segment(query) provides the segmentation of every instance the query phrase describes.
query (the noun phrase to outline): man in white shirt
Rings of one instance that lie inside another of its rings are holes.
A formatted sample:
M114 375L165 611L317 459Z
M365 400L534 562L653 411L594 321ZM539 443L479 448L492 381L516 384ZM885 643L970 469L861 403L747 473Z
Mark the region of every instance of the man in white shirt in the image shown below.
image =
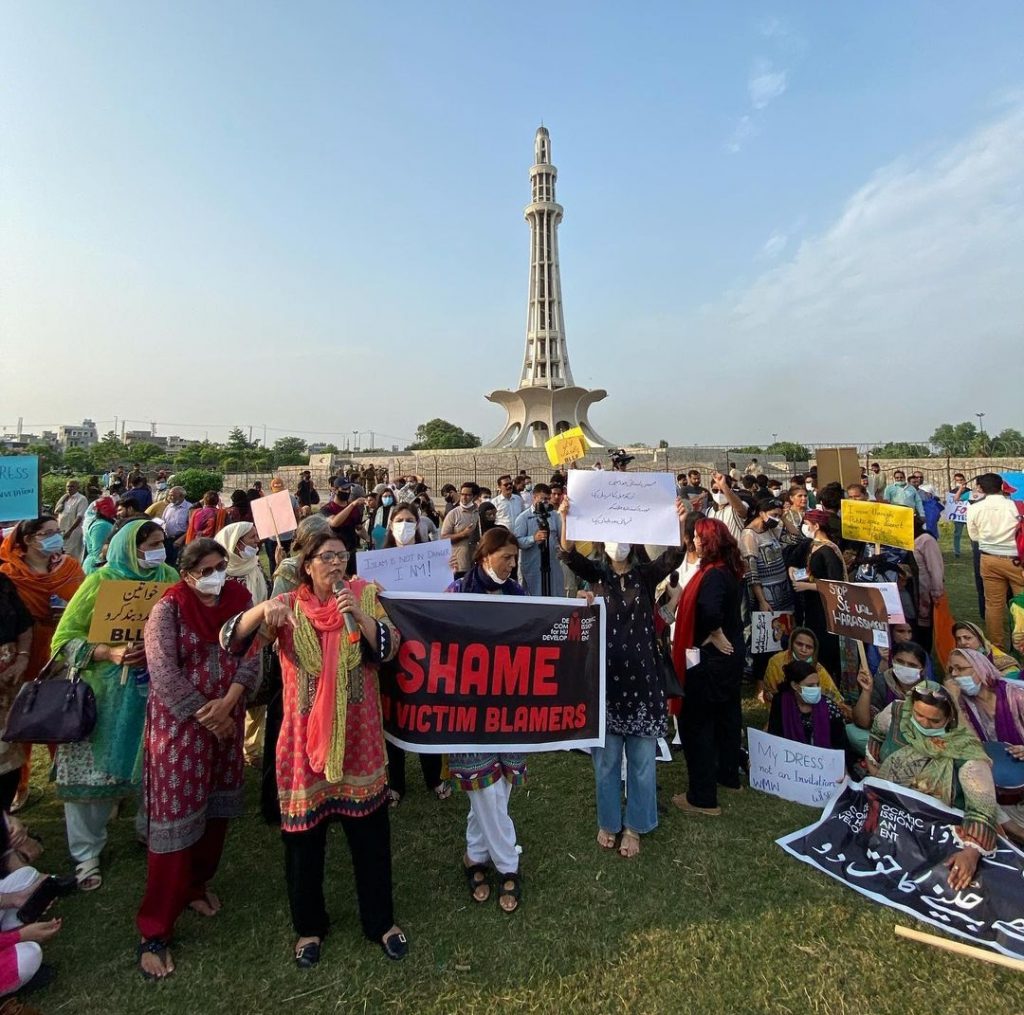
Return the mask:
M184 488L180 486L174 486L168 492L168 499L161 516L166 536L167 562L173 566L184 545L185 536L188 528L189 513L193 505L187 500Z
M870 466L865 485L867 490L869 500L874 501L880 501L886 485L885 478L880 469L879 463L873 462Z
M712 502L707 511L707 516L718 519L724 523L729 531L738 542L746 522L748 508L736 493L728 477L716 471L713 478L712 489Z
M523 497L513 491L513 481L511 475L504 475L498 478L498 494L491 498L496 510L496 524L503 526L511 531L517 518L526 510Z
M1002 477L994 472L978 476L974 483L984 498L968 506L966 520L968 536L977 544L980 554L980 572L984 589L986 630L990 643L1004 649L1009 649L1003 630L1008 595L1017 595L1024 592L1024 572L1017 548L1016 537L1020 516L1017 506L1004 494Z
M66 485L66 492L58 500L54 508L58 523L58 527L64 538L64 552L79 561L84 558L82 525L88 504L87 498L79 492L79 483L74 480L69 480Z

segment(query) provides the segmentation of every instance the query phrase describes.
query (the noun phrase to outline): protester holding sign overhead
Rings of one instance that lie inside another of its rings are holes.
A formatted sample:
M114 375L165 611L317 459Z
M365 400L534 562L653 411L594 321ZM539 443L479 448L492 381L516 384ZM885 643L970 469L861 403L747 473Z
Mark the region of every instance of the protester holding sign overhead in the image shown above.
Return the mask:
M142 776L139 761L145 716L148 679L145 648L140 642L127 641L117 644L95 643L89 640L96 602L102 588L110 581L175 582L178 574L165 563L164 530L153 521L131 521L121 525L114 534L107 549L106 565L85 578L64 612L51 643L54 654L62 653L68 664L81 667L81 677L95 693L97 721L91 736L84 741L59 745L54 768L58 797L63 801L69 850L76 864L76 876L81 890L92 891L101 886L100 857L107 840L107 825L116 802L135 794ZM145 814L139 811L136 832L145 838Z
M629 859L639 854L641 836L654 830L658 823L656 775L657 738L665 736L668 724L663 667L667 664L657 648L655 630L655 595L658 584L683 563L684 551L672 547L651 563L638 562L629 543L604 542L605 558L597 562L581 555L565 534L572 507L567 497L560 503L563 559L575 576L589 584L588 599L603 598L606 608L606 733L604 746L591 748L595 774L598 830L597 841L602 848L613 849L621 831L619 853ZM676 499L680 542L686 544L687 503ZM625 750L627 766L625 814L622 805L622 757Z

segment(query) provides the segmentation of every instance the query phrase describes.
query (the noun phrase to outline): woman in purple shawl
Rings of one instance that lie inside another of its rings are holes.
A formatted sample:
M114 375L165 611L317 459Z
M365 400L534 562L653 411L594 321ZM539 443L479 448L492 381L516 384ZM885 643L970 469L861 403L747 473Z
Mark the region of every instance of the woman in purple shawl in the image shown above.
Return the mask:
M783 666L784 681L772 701L768 725L768 733L800 743L845 751L847 746L844 720L835 703L822 695L817 668L811 663L795 660Z
M946 686L957 701L960 710L983 744L1003 744L1006 752L999 755L986 748L994 762L993 774L1000 806L998 816L1004 832L1016 841L1024 843L1024 744L1024 686L1018 682L1005 679L1000 671L984 653L973 649L958 648L951 651L948 662Z

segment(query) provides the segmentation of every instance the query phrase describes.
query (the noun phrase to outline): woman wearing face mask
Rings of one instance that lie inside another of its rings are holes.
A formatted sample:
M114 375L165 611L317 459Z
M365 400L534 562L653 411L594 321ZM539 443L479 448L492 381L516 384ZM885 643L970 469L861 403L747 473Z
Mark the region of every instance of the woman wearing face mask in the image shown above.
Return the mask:
M0 545L0 572L6 574L14 584L20 598L34 619L31 646L19 680L26 681L34 679L50 657L52 637L62 612L85 577L79 562L64 552L64 543L56 517L42 514L39 518L19 522ZM25 745L26 758L11 813L18 811L28 799L31 745Z
M428 541L422 537L418 524L420 520L415 503L399 505L391 514L389 531L384 542L384 549L407 546ZM389 741L386 743L388 759L388 774L390 805L395 808L405 795L407 787L405 772L406 752ZM440 800L448 799L452 792L449 784L441 778L443 754L418 754L419 760L426 786ZM382 671L395 664L384 663Z
M599 846L610 851L618 844L619 855L628 859L639 855L641 836L652 832L658 825L655 765L658 738L667 735L668 716L662 668L656 645L655 602L657 585L683 563L683 550L671 547L652 562L638 562L629 543L604 543L605 561L595 562L581 555L565 534L570 505L567 497L560 502L562 555L569 569L590 587L586 598L602 597L606 607L606 734L604 746L590 749L594 766ZM686 504L677 498L681 544L685 543ZM622 753L627 760L625 812L622 806Z
M932 796L944 804L964 811L963 822L954 830L962 847L947 860L949 871L947 882L953 890L960 891L968 887L973 879L981 856L992 855L997 845L997 805L991 767L987 754L973 731L958 723L956 704L948 692L935 682L924 682L913 689L905 700L893 702L877 715L871 727L869 749L865 761L870 774Z
M254 607L268 599L268 582L259 562L260 541L254 523L243 521L226 525L214 538L228 553L227 577L242 582L250 593ZM260 767L263 752L267 709L265 704L255 704L246 710L245 729L243 751L246 764ZM268 666L266 657L267 653L261 652L257 656L259 671L257 689L262 687Z
M868 731L875 716L892 702L903 700L917 684L929 679L928 672L929 657L921 646L911 641L903 641L893 644L891 652L891 663L874 674L860 673L857 678L859 693L853 708L853 726L847 731L852 745L862 754L866 751Z
M251 641L231 638L239 617L252 601L244 583L227 579L227 551L212 539L198 538L187 545L179 558L181 577L152 609L144 631L145 653L151 680L144 744L145 796L149 826L147 883L136 921L141 938L138 950L140 969L145 978L163 978L175 970L167 945L178 917L187 906L206 916L216 915L221 903L208 887L219 865L229 819L244 812L242 743L245 700L255 692L259 670L258 658L250 649Z
M81 891L91 891L101 887L100 856L107 839L107 825L116 802L136 793L140 782L139 749L142 740L148 681L145 650L140 641L121 644L95 644L87 640L97 597L105 581L174 582L178 574L163 562L166 556L161 526L152 521L131 521L120 525L111 538L104 566L86 578L66 608L52 640L52 650L81 667L81 677L92 689L96 698L97 723L88 740L57 746L54 771L58 797L64 802L69 850L76 864L76 876ZM145 836L145 815L140 811L135 829Z
M763 699L766 704L770 704L784 682L786 665L792 662L803 662L814 666L823 695L833 701L844 715L852 719L852 713L845 703L839 690L830 675L818 661L817 657L818 645L814 632L805 627L796 627L790 632L788 645L786 649L771 656L765 673Z
M374 549L380 549L384 547L390 528L390 520L395 504L395 495L393 489L387 488L380 494L380 505L375 512L371 521L371 537Z
M847 745L844 720L835 703L823 695L816 668L811 663L794 661L784 666L784 682L772 701L767 730L770 734L808 745L845 751Z
M973 623L960 621L953 624L952 631L957 648L965 648L979 652L987 658L1005 679L1021 679L1021 664L1013 657L991 643L979 626Z
M1001 811L999 818L1005 832L1019 842L1024 841L1024 794L1019 790L1024 778L1024 685L1004 680L993 665L983 654L971 649L954 649L950 654L946 669L948 675L945 685L957 701L961 712L984 744L1004 746L1001 756L988 747L988 755L995 757L994 774ZM999 792L1004 783L999 778L1005 770L1007 778L1005 785L1012 786L1012 790Z
M828 631L825 609L815 583L821 579L847 581L847 572L840 549L828 538L827 529L830 517L823 509L806 512L801 527L802 535L810 541L806 566L807 579L795 578L795 569L791 568L790 575L795 591L801 595L804 624L813 630L818 640L819 648L819 660L829 673L837 676L841 674L841 649L838 637Z
M449 755L450 774L456 785L467 792L470 802L463 867L471 899L481 905L490 899L489 864L497 871L498 903L504 912L511 913L518 908L522 894L515 828L508 811L511 789L526 781L526 755L487 752ZM473 565L463 577L455 580L448 588L447 592L523 596L525 591L510 577L518 554L518 543L515 536L502 526L496 526L483 534L476 547Z

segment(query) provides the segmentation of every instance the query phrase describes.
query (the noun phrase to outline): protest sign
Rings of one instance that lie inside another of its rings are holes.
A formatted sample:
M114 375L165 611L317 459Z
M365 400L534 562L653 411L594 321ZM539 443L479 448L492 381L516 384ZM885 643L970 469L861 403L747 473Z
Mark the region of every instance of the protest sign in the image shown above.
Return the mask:
M545 449L550 463L554 466L571 463L584 457L589 449L589 445L581 428L573 427L545 441Z
M788 636L793 626L793 613L777 612L755 611L751 615L751 654L774 653L783 650L782 639Z
M844 539L880 544L913 551L914 538L913 509L880 502L847 500L842 501L842 534Z
M894 582L879 582L877 583L853 583L860 587L877 589L882 595L890 624L897 623L905 623L905 618L902 601L900 596L898 584Z
M945 505L942 516L943 520L956 523L966 523L966 516L968 507L970 502L966 500L959 500L953 492L946 495Z
M400 547L356 553L356 568L358 576L370 581L375 581L388 591L409 592L443 592L453 579L449 563L451 548L451 540L440 540Z
M829 632L861 641L883 648L889 648L888 629L888 615L882 594L871 584L860 585L852 583L819 579L815 584L823 602Z
M173 583L125 580L103 581L99 586L88 636L88 642L95 643L114 644L141 641L146 621L154 605Z
M963 821L963 812L945 806L930 796L875 778L867 778L861 783L848 783L830 802L817 822L776 841L786 852L876 902L899 910L924 922L1009 956L1024 958L1024 854L1003 837L998 839L994 855L981 857L971 886L958 892L949 887L946 861L960 849L953 832Z
M816 450L815 459L817 470L816 477L818 490L833 482L838 482L844 489L852 484L861 484L862 468L856 448L847 447L845 448L824 448Z
M1011 499L1019 501L1024 501L1024 472L1020 471L1005 471L1001 473L1003 481L1016 491L1010 494Z
M752 788L794 802L820 808L836 794L845 777L845 751L816 747L769 734L753 728L748 728L749 780Z
M34 455L23 456L0 456L0 521L18 522L25 519L38 517L41 513L41 488L39 474L39 457Z
M611 471L570 471L568 475L568 493L570 500L570 510L567 520L567 537L571 540L607 541L672 546L680 546L679 519L675 505L676 493L675 477L667 473L626 473Z
M380 602L403 636L395 662L381 669L380 688L385 736L399 747L418 753L477 752L531 752L605 744L605 611L600 600L590 607L582 600L466 594L384 593Z
M252 500L250 506L257 533L261 539L271 539L289 535L295 531L297 524L289 493L285 490Z

